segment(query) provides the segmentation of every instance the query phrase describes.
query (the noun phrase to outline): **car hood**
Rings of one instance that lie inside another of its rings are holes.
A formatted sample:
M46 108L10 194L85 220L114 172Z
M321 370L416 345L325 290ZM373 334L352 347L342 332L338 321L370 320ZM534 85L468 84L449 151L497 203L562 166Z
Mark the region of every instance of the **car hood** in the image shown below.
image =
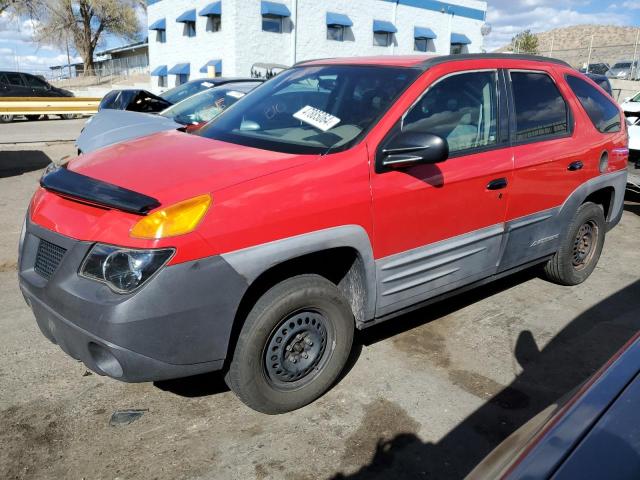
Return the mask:
M297 155L268 151L232 144L172 130L114 145L74 159L68 163L67 168L74 172L156 198L163 205L169 205L178 201L205 193L212 193L218 190L298 165L316 157L312 155Z
M145 136L166 130L175 130L184 126L165 116L136 112L105 109L93 116L86 124L76 142L76 147L83 153L89 153L104 147L128 140Z
M626 112L640 112L640 102L625 102L621 104L621 108Z

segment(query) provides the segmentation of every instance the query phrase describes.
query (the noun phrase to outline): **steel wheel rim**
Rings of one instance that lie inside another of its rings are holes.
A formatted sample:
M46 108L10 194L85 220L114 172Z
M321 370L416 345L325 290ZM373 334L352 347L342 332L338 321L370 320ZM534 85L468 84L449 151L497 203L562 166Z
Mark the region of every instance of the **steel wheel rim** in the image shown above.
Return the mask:
M592 221L588 221L579 228L574 240L572 256L572 261L573 267L577 270L581 270L585 268L589 265L595 253L599 234L598 227L596 223Z
M315 378L317 373L323 369L329 356L327 347L331 339L332 331L330 324L326 316L319 312L312 310L301 310L290 315L279 323L272 333L263 354L264 372L268 381L276 388L282 390L290 390L298 388L310 382Z

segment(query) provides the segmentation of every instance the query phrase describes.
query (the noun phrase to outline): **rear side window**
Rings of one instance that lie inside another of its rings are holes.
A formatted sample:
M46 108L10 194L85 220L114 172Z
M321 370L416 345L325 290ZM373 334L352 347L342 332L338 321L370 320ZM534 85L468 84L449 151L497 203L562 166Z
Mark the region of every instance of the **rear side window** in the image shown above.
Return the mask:
M516 141L521 142L542 140L548 137L562 136L569 133L568 108L565 101L551 77L545 73L529 72L514 72L510 72L514 97L516 120Z
M620 113L617 107L603 94L587 82L575 76L567 75L566 80L572 90L577 97L583 107L596 128L603 133L608 133L619 132L621 127Z
M21 75L18 73L14 73L8 72L10 73L6 73L6 76L10 85L17 86L24 86L24 84Z

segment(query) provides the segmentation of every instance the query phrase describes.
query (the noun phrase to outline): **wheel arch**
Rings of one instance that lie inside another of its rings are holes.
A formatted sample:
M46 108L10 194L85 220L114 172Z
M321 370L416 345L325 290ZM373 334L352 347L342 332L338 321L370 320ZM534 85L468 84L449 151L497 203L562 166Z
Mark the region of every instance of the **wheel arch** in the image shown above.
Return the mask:
M313 232L221 255L246 281L248 286L241 299L236 314L229 342L228 353L233 351L238 334L249 311L258 298L274 285L288 277L308 273L321 275L336 284L351 306L357 326L373 319L375 315L376 276L374 259L368 234L361 226L349 225Z

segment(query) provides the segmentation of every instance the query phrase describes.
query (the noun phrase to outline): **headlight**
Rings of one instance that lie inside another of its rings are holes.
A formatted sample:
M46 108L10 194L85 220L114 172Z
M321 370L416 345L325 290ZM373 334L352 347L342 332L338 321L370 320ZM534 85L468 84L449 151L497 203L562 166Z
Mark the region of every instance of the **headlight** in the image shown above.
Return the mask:
M116 293L129 293L140 287L146 282L170 260L174 253L175 249L155 249L143 250L122 248L108 245L96 244L89 252L80 269L80 276L105 283Z

